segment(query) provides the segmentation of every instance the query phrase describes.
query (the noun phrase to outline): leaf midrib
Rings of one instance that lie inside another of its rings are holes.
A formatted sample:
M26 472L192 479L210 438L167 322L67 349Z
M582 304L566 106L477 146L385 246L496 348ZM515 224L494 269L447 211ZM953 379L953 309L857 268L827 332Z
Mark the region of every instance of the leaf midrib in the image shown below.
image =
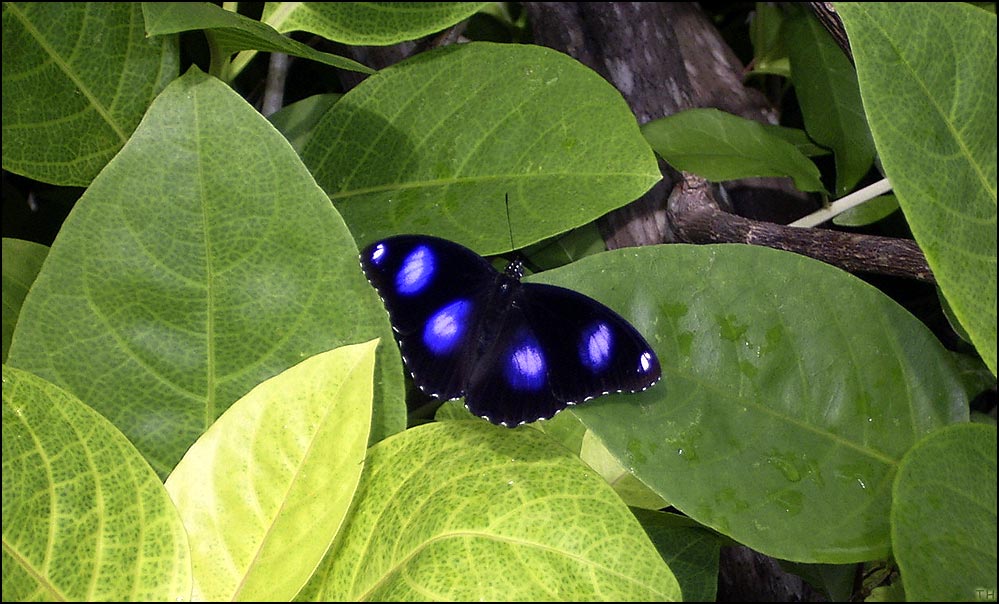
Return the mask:
M115 134L122 145L127 141L128 135L115 123L106 107L99 101L94 93L80 79L67 61L60 55L54 49L28 19L15 3L6 3L7 7L48 56L52 58L53 62L60 70L73 84Z
M896 44L894 40L882 26L880 21L868 13L863 6L859 4L858 9L864 11L874 28L878 31L885 41L887 47L891 49L897 60L897 64L903 67L908 73L912 81L917 85L927 102L937 113L940 120L945 126L980 182L983 189L989 192L993 204L997 204L997 191L990 183L980 164L974 161L974 155L968 147L951 120L927 85L924 79L920 77L918 72L905 57Z

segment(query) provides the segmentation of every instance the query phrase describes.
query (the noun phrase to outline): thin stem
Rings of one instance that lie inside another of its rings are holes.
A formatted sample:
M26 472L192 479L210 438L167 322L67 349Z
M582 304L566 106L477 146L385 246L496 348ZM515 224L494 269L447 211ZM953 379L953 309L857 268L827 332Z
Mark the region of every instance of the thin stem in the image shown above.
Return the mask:
M223 81L229 82L237 76L255 56L257 52L256 50L243 50L237 54L235 58L225 67L226 70L224 74L225 78ZM238 13L238 8L239 2L222 2L222 8L234 13Z
M798 227L814 227L854 207L891 190L892 186L886 178L831 203L826 207L792 222L787 226Z
M232 61L229 68L232 76L234 78L249 64L259 51L255 50L244 50L239 52L238 52Z
M223 54L214 32L211 30L204 30L208 45L210 57L209 74L227 83L229 82L228 75L228 68L229 64L228 57Z

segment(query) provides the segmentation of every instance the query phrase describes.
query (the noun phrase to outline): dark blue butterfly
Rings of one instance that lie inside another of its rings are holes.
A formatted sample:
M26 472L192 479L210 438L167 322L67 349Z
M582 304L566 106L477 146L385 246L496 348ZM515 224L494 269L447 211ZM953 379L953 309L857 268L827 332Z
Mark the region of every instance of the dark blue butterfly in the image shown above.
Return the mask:
M376 242L361 251L361 266L386 306L406 364L418 388L444 401L464 396L467 409L493 423L511 426L551 417L567 406L612 392L635 392L647 389L662 376L657 356L641 334L622 317L598 302L575 291L543 284L521 283L521 263L512 263L503 274L475 252L448 240L418 235L401 235Z

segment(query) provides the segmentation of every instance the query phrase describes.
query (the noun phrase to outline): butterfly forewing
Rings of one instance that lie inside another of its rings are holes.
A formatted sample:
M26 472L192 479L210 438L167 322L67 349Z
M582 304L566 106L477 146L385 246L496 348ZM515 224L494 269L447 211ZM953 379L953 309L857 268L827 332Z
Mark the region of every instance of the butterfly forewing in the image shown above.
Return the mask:
M377 290L387 309L406 364L418 387L429 394L447 400L461 396L473 360L478 318L482 311L483 300L481 293L490 289L499 275L485 259L466 248L450 241L424 236L404 235L389 238L370 245L361 252L361 264L368 279Z

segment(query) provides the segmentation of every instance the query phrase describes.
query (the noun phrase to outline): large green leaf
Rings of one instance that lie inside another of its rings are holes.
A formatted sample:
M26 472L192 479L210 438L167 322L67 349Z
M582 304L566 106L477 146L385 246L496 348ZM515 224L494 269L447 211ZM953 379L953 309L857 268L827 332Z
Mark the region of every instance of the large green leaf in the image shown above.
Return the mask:
M268 120L285 136L296 151L301 151L305 143L312 134L316 124L342 95L334 93L313 95L297 102L286 105L279 110L268 116Z
M588 222L637 198L662 177L653 154L639 133L634 116L618 92L595 73L565 55L541 47L474 43L427 52L379 72L343 96L319 125L301 153L319 183L331 197L361 246L390 233L415 232L439 235L471 246L481 253L495 253L515 247L526 245Z
M167 475L191 444L231 404L257 384L312 355L345 344L379 337L391 342L384 310L360 271L355 246L342 221L284 138L223 83L194 70L170 85L156 101L130 141L87 190L67 218L23 306L7 362L36 373L69 390L109 418L136 444L161 476ZM378 368L372 438L376 440L403 428L406 412L399 401L402 383L398 353L386 351Z
M997 434L995 425L963 424L938 430L917 443L903 458L894 486L891 518L892 526L893 553L901 572L906 596L909 601L983 601L995 596L997 584Z
M847 57L815 17L803 9L793 11L793 16L785 21L784 28L795 90L807 131L815 141L834 150L836 165L836 196L845 195L865 176L873 164L875 149L864 114L855 70Z
M146 26L149 35L162 35L194 30L204 30L223 59L238 51L248 49L284 53L320 62L335 67L365 73L375 73L372 69L345 57L317 51L306 45L284 36L265 24L206 2L142 2Z
M2 247L2 361L6 362L13 331L17 321L23 301L36 277L48 252L48 247L32 242L17 239L3 238Z
M947 423L968 420L968 401L949 354L922 324L885 295L845 272L805 257L765 248L738 245L706 246L669 245L615 251L588 257L568 266L534 276L532 280L575 288L617 310L649 338L663 366L663 381L641 394L605 396L572 409L594 433L636 476L689 516L764 553L788 560L842 563L888 556L890 487L900 459L919 437Z
M87 185L130 137L153 98L178 74L179 57L175 37L145 38L140 6L134 3L18 3L4 2L2 16L2 123L3 168L41 181L70 185Z
M299 598L311 600L579 601L680 600L680 590L673 575L626 506L602 479L570 453L531 428L512 430L478 420L437 422L408 430L370 448L353 511L341 536Z
M716 600L718 582L719 556L722 540L716 533L683 516L646 509L632 509L634 513L672 571L681 587L685 602L710 602Z
M917 242L921 247L944 295L993 374L997 372L997 147L996 143L997 29L996 15L964 3L844 3L836 5L847 30L856 62L862 98L880 158Z
M691 172L713 181L722 181L750 177L785 176L793 178L796 187L803 191L824 191L818 169L797 146L788 141L789 135L786 128L764 124L714 109L706 108L688 110L644 124L641 131L655 151L675 168Z
M307 31L341 43L356 45L387 45L414 39L445 29L465 19L490 3L483 2L343 2L329 3L269 2L265 5L262 20L280 32Z
M2 449L3 601L187 601L191 594L191 564L187 538L181 519L157 476L128 440L113 425L73 396L33 374L3 366Z
M363 468L371 419L372 381L377 341L339 348L310 358L257 386L233 405L192 445L165 484L179 510L191 542L195 601L289 601L296 595L323 557L346 516Z

